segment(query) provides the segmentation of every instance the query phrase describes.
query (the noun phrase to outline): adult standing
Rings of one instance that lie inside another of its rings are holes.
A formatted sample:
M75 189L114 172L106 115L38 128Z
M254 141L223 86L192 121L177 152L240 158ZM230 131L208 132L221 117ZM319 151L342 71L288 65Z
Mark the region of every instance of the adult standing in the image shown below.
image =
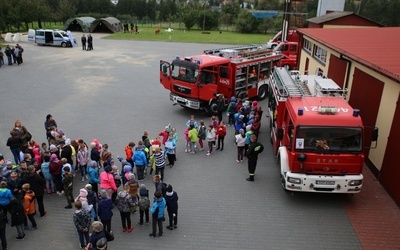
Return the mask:
M62 163L58 158L56 154L52 154L50 158L50 164L49 166L50 172L53 176L53 178L56 189L58 195L62 195L62 172Z
M225 108L225 100L224 95L220 94L221 95L218 95L217 105L217 109L218 121L221 122L222 120L222 113L224 112Z
M22 181L22 183L29 183L30 185L30 189L34 192L38 206L40 215L40 217L44 217L46 213L43 202L44 190L46 186L46 181L35 171L35 167L33 165L29 165L31 166L28 166L28 172L24 177Z
M60 147L59 152L59 159L66 158L68 163L72 166L73 166L72 151L72 149L70 145L66 145L66 142L64 141L60 141L59 143Z
M88 46L87 51L92 50L93 50L93 38L90 33L87 38Z
M7 56L8 64L9 65L13 65L12 60L12 50L10 46L8 45L7 45L4 52L5 52L6 56Z
M82 48L82 50L86 50L86 42L87 40L85 34L83 34L81 38Z
M254 177L257 163L258 158L258 154L259 154L264 151L264 147L261 143L257 142L257 136L253 134L252 136L251 134L250 140L251 142L248 149L246 153L246 155L248 159L248 164L249 178L245 179L248 181L254 181Z
M51 132L53 127L57 130L57 124L55 120L53 118L51 114L48 114L46 117L46 121L44 122L44 126L46 130L46 137L50 146L50 141L51 139L55 139L57 138L53 137Z
M19 52L17 57L17 61L18 65L23 63L23 55L24 49L18 44L16 44L16 51L18 48Z
M112 168L111 166L107 166L103 169L106 171L103 171L100 175L100 188L105 190L107 193L107 198L111 199L112 198L112 194L117 191L117 189L114 178L113 174L110 172L112 172Z
M18 165L20 161L19 154L20 156L20 148L22 144L22 141L17 132L13 131L10 132L11 136L11 137L8 138L7 143L6 145L9 146L12 153L14 157L15 164L17 164Z
M32 138L28 138L30 137L28 131L25 126L23 126L20 120L17 120L15 123L15 125L12 131L16 132L17 134L21 139L22 140L21 145L23 146L27 146L28 142Z

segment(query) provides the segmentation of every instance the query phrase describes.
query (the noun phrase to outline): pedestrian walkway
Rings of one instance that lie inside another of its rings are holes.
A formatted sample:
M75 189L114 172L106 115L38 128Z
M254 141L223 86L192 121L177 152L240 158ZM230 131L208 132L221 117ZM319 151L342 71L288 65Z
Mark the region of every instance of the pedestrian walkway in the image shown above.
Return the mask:
M385 250L400 249L400 209L368 168L364 166L364 182L362 190L360 193L353 196L348 196L344 201L344 206L350 221L361 243L362 247L366 250Z

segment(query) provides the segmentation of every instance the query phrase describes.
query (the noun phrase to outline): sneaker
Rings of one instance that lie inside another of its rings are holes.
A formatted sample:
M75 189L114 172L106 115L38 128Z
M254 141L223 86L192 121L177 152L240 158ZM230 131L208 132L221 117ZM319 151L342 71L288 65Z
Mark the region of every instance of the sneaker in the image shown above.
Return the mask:
M145 224L138 222L137 221L137 225L142 226Z
M220 151L223 151L223 148L221 148Z
M38 229L36 225L35 227L32 227L32 229L37 230Z
M158 235L158 238L162 238L162 235Z
M146 221L146 224L149 224L149 221Z
M235 161L239 163L241 161L237 160Z
M167 229L172 230L173 230L173 227L169 226L166 226Z
M26 237L24 236L20 237L19 235L17 238L16 236L16 240L22 240Z
M195 154L195 151L192 151L189 153L194 154Z
M211 152L210 154L209 152L205 155L210 156L211 156Z
M174 228L177 229L177 225L174 225Z
M51 193L48 193L48 196L51 196Z
M170 165L170 168L173 168L174 166L175 165Z
M204 151L204 148L200 148L200 151Z
M88 175L85 175L86 180L88 180Z
M152 238L156 238L156 235L152 233L151 233L148 235Z
M40 215L41 218L45 217L47 213L46 211L43 215Z
M126 232L127 229L123 227L122 230L122 232Z
M84 176L83 178L82 176L82 182L86 181L85 180Z
M220 150L220 148L216 148L216 150Z
M133 228L133 226L131 226L128 230L129 233L132 232Z
M240 160L241 164L243 161L244 160Z
M185 150L186 154L188 151L186 148Z

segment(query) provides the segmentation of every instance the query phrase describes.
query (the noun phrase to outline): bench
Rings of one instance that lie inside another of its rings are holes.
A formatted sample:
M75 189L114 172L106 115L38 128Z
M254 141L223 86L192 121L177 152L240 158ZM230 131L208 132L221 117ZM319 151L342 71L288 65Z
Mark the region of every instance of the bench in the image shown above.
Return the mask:
M210 32L206 31L204 31L200 33L204 34L210 34Z

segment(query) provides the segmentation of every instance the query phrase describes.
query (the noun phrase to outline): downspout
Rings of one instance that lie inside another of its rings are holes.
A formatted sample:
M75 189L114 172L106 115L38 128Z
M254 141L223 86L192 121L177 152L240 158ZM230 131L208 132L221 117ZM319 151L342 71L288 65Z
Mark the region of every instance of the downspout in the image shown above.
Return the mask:
M343 88L343 89L347 89L349 84L350 73L351 69L352 63L350 60L345 58L343 54L341 54L340 57L340 59L346 61L348 64L346 75L345 82Z

